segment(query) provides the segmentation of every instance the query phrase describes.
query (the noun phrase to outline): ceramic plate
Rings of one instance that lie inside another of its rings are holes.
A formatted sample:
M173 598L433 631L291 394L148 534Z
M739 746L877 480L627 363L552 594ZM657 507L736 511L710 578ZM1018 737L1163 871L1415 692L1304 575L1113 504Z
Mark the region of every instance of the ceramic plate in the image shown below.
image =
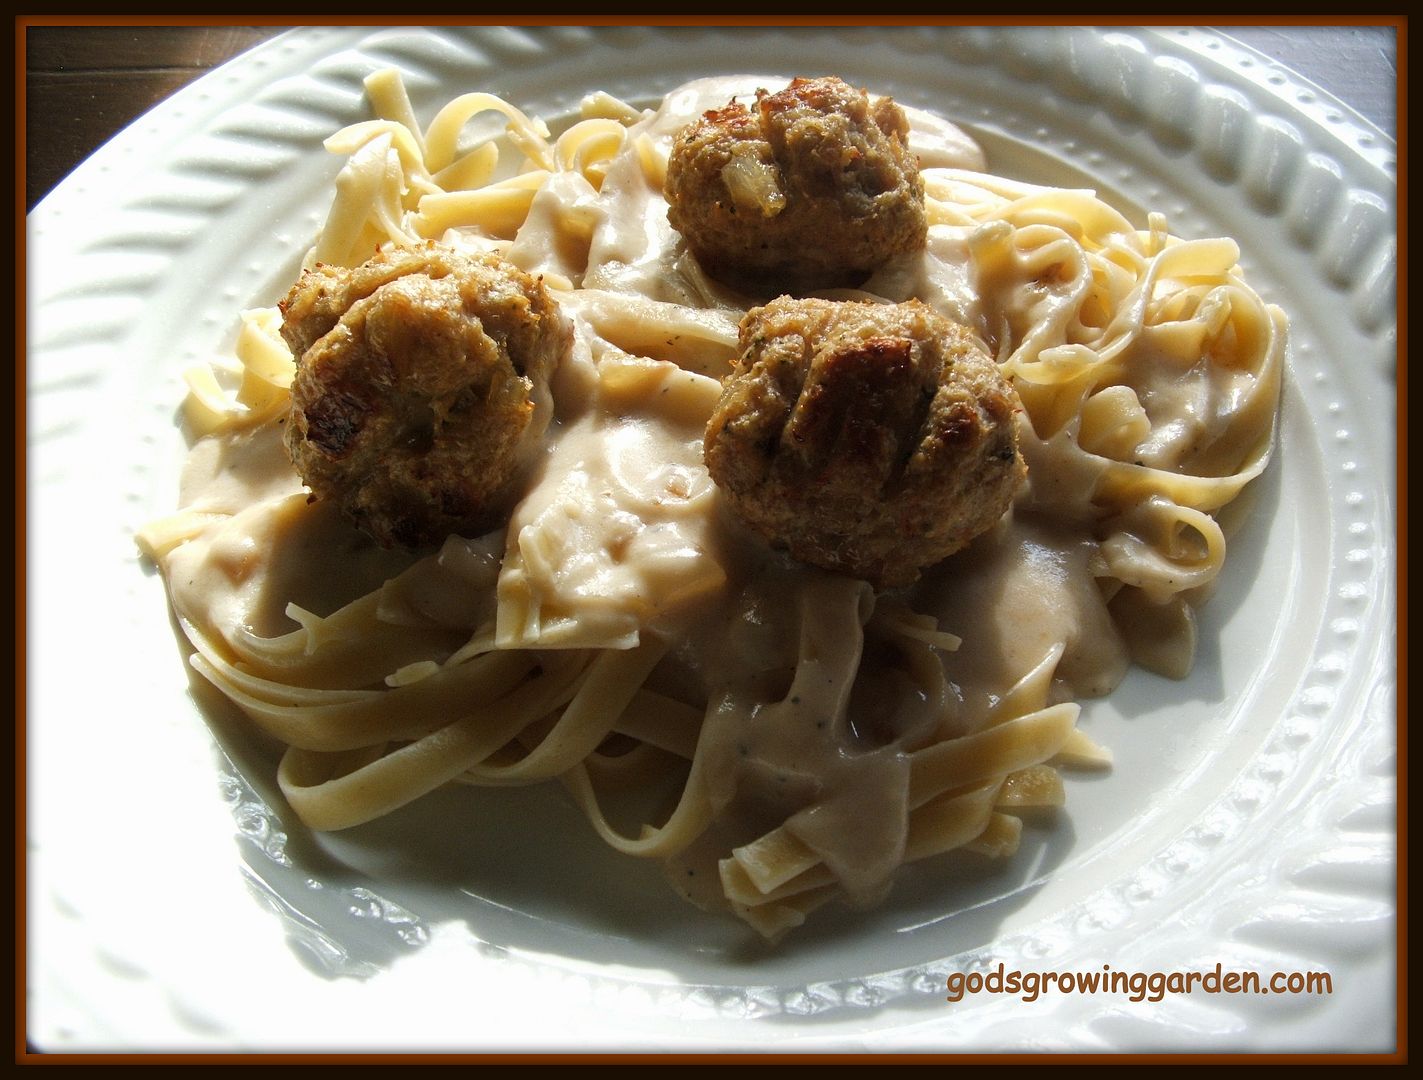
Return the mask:
M1390 1050L1395 1042L1395 166L1393 142L1298 77L1208 31L1046 29L317 29L284 35L196 82L104 147L28 218L28 1036L37 1048L959 1050ZM746 941L741 927L682 906L650 868L607 851L556 789L444 791L378 824L316 838L297 825L273 789L274 754L188 677L157 574L136 555L134 528L173 508L183 445L175 420L183 367L229 348L241 309L276 301L324 214L338 162L319 148L324 136L365 115L360 78L391 63L403 69L422 120L457 93L482 88L554 120L594 88L646 105L686 78L721 72L833 73L961 122L984 142L993 172L1094 188L1134 217L1160 209L1177 235L1236 237L1250 281L1293 320L1279 449L1202 622L1200 662L1184 683L1135 672L1111 698L1087 704L1084 726L1117 755L1110 775L1071 781L1065 811L1028 829L1020 856L993 870L912 867L882 909L828 912L773 951ZM999 969L1027 972L1328 972L1331 994L987 994L946 1002L949 977Z

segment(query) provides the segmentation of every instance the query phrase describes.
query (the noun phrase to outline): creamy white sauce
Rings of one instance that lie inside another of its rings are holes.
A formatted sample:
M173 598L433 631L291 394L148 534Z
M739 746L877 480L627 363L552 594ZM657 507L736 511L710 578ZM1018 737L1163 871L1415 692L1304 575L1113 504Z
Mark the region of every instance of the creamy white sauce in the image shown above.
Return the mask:
M1099 583L1098 512L1091 499L1104 465L1072 447L1065 429L1042 437L1021 425L1031 480L1001 525L930 572L902 598L964 641L943 659L953 692L947 716L872 643L863 667L864 626L876 602L865 584L798 566L748 535L730 515L701 461L701 434L734 351L735 323L750 301L700 275L667 222L665 202L634 147L642 135L665 157L674 133L703 112L769 84L765 79L704 79L677 90L629 132L629 148L610 164L600 193L578 172L557 174L539 195L507 255L524 268L584 290L563 298L576 327L574 353L554 378L555 415L540 462L505 531L421 562L386 598L391 620L476 630L493 620L497 569L497 643L508 648L630 647L652 635L675 643L658 684L709 704L704 739L718 823L678 864L714 880L704 860L782 823L825 859L852 899L868 903L882 894L903 854L908 756L946 722L956 735L976 730L1005 693L1062 645L1052 696L1062 700L1108 694L1127 670L1127 651ZM183 480L182 506L214 515L214 524L169 555L165 567L177 611L219 641L238 631L270 636L291 629L289 602L324 615L412 565L416 557L380 551L322 504L309 504L280 444L280 424L201 439ZM967 228L934 227L925 252L883 267L863 288L886 301L919 297L974 330L994 350L1064 316L1068 284L1009 278L984 288ZM1150 434L1128 450L1140 460L1174 469L1226 421L1249 374L1204 364L1193 374L1165 355L1136 367L1129 382L1150 422ZM913 109L913 147L928 167L979 168L982 154L956 127Z

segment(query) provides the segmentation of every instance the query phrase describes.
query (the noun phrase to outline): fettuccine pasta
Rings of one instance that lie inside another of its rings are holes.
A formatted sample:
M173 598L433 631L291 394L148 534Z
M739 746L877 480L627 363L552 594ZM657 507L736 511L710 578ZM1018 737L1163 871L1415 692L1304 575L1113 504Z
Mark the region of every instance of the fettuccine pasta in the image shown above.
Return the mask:
M505 527L416 555L377 548L324 501L311 501L281 447L294 369L275 308L243 312L234 358L189 371L185 419L195 438L177 512L141 530L139 544L162 567L198 673L284 747L277 780L295 815L314 830L358 827L452 781L494 786L560 782L602 841L623 854L663 860L675 888L776 938L829 900L878 902L903 864L953 851L1008 858L1017 848L1023 811L1064 803L1059 767L1104 768L1111 757L1079 728L1079 699L1109 693L1132 662L1177 678L1193 666L1197 609L1219 579L1227 544L1218 515L1266 466L1272 451L1286 321L1244 282L1232 240L1178 240L1155 213L1139 228L1089 191L1046 188L985 173L977 146L946 122L909 109L930 220L926 249L831 297L885 303L917 298L974 331L1021 397L1020 443L1029 478L1003 522L909 588L890 592L779 556L729 517L702 461L702 434L736 352L738 323L752 301L705 275L668 224L662 191L673 133L757 82L706 79L675 90L653 111L595 94L561 134L490 93L460 94L422 129L398 74L379 71L366 83L375 117L334 133L325 146L343 157L330 211L306 262L354 267L383 247L438 243L469 251L495 251L544 282L574 325L572 353L553 377L554 418L544 458Z

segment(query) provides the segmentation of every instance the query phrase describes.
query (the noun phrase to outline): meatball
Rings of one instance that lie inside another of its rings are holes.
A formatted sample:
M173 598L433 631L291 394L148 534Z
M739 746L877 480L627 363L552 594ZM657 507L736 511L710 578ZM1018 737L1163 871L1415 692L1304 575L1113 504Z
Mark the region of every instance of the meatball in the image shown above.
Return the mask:
M384 546L426 547L455 532L473 534L493 526L516 494L514 487L548 424L552 407L547 381L571 344L571 327L539 281L495 255L471 257L432 244L421 248L384 252L355 269L322 265L305 273L280 304L283 336L298 362L284 439L290 458L315 498L334 500L352 520Z
M670 222L709 274L754 291L802 291L857 285L891 257L923 249L927 232L923 183L915 156L909 152L906 114L888 97L871 103L866 93L832 77L796 80L777 94L758 89L754 111L736 101L708 113L676 135L665 182Z
M956 551L1000 520L1027 473L1019 452L1015 413L1022 409L1016 393L969 331L918 301L889 305L782 297L747 314L740 326L740 356L705 431L705 463L736 514L759 534L803 562L867 579L877 587L907 586L927 567Z

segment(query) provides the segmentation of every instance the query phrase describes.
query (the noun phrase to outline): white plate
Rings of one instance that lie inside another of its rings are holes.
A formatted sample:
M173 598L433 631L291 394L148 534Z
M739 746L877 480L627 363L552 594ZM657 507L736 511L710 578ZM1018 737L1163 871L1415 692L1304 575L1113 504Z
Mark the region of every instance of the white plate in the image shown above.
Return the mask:
M28 1037L40 1048L545 1049L549 1048L1390 1050L1395 1044L1394 149L1391 141L1294 75L1203 30L657 30L325 29L288 34L212 73L135 124L86 163L29 217ZM159 578L136 557L133 528L172 507L182 444L174 423L183 366L227 348L241 308L276 299L323 214L337 162L318 149L322 137L363 115L360 77L392 62L404 69L422 118L455 92L485 88L551 118L597 87L645 104L690 76L734 69L838 74L962 121L985 141L994 171L1094 186L1132 212L1161 209L1178 235L1237 237L1251 281L1294 322L1280 449L1204 619L1199 666L1182 684L1135 673L1110 700L1088 705L1086 727L1118 756L1110 777L1072 782L1066 812L1029 830L1021 855L995 872L915 869L874 913L832 912L773 951L742 947L740 929L681 906L648 869L605 850L553 790L438 793L419 807L353 833L315 839L291 823L273 790L271 757L186 677ZM1027 972L1328 971L1333 994L1306 996L1064 994L944 998L947 976L1002 965Z

